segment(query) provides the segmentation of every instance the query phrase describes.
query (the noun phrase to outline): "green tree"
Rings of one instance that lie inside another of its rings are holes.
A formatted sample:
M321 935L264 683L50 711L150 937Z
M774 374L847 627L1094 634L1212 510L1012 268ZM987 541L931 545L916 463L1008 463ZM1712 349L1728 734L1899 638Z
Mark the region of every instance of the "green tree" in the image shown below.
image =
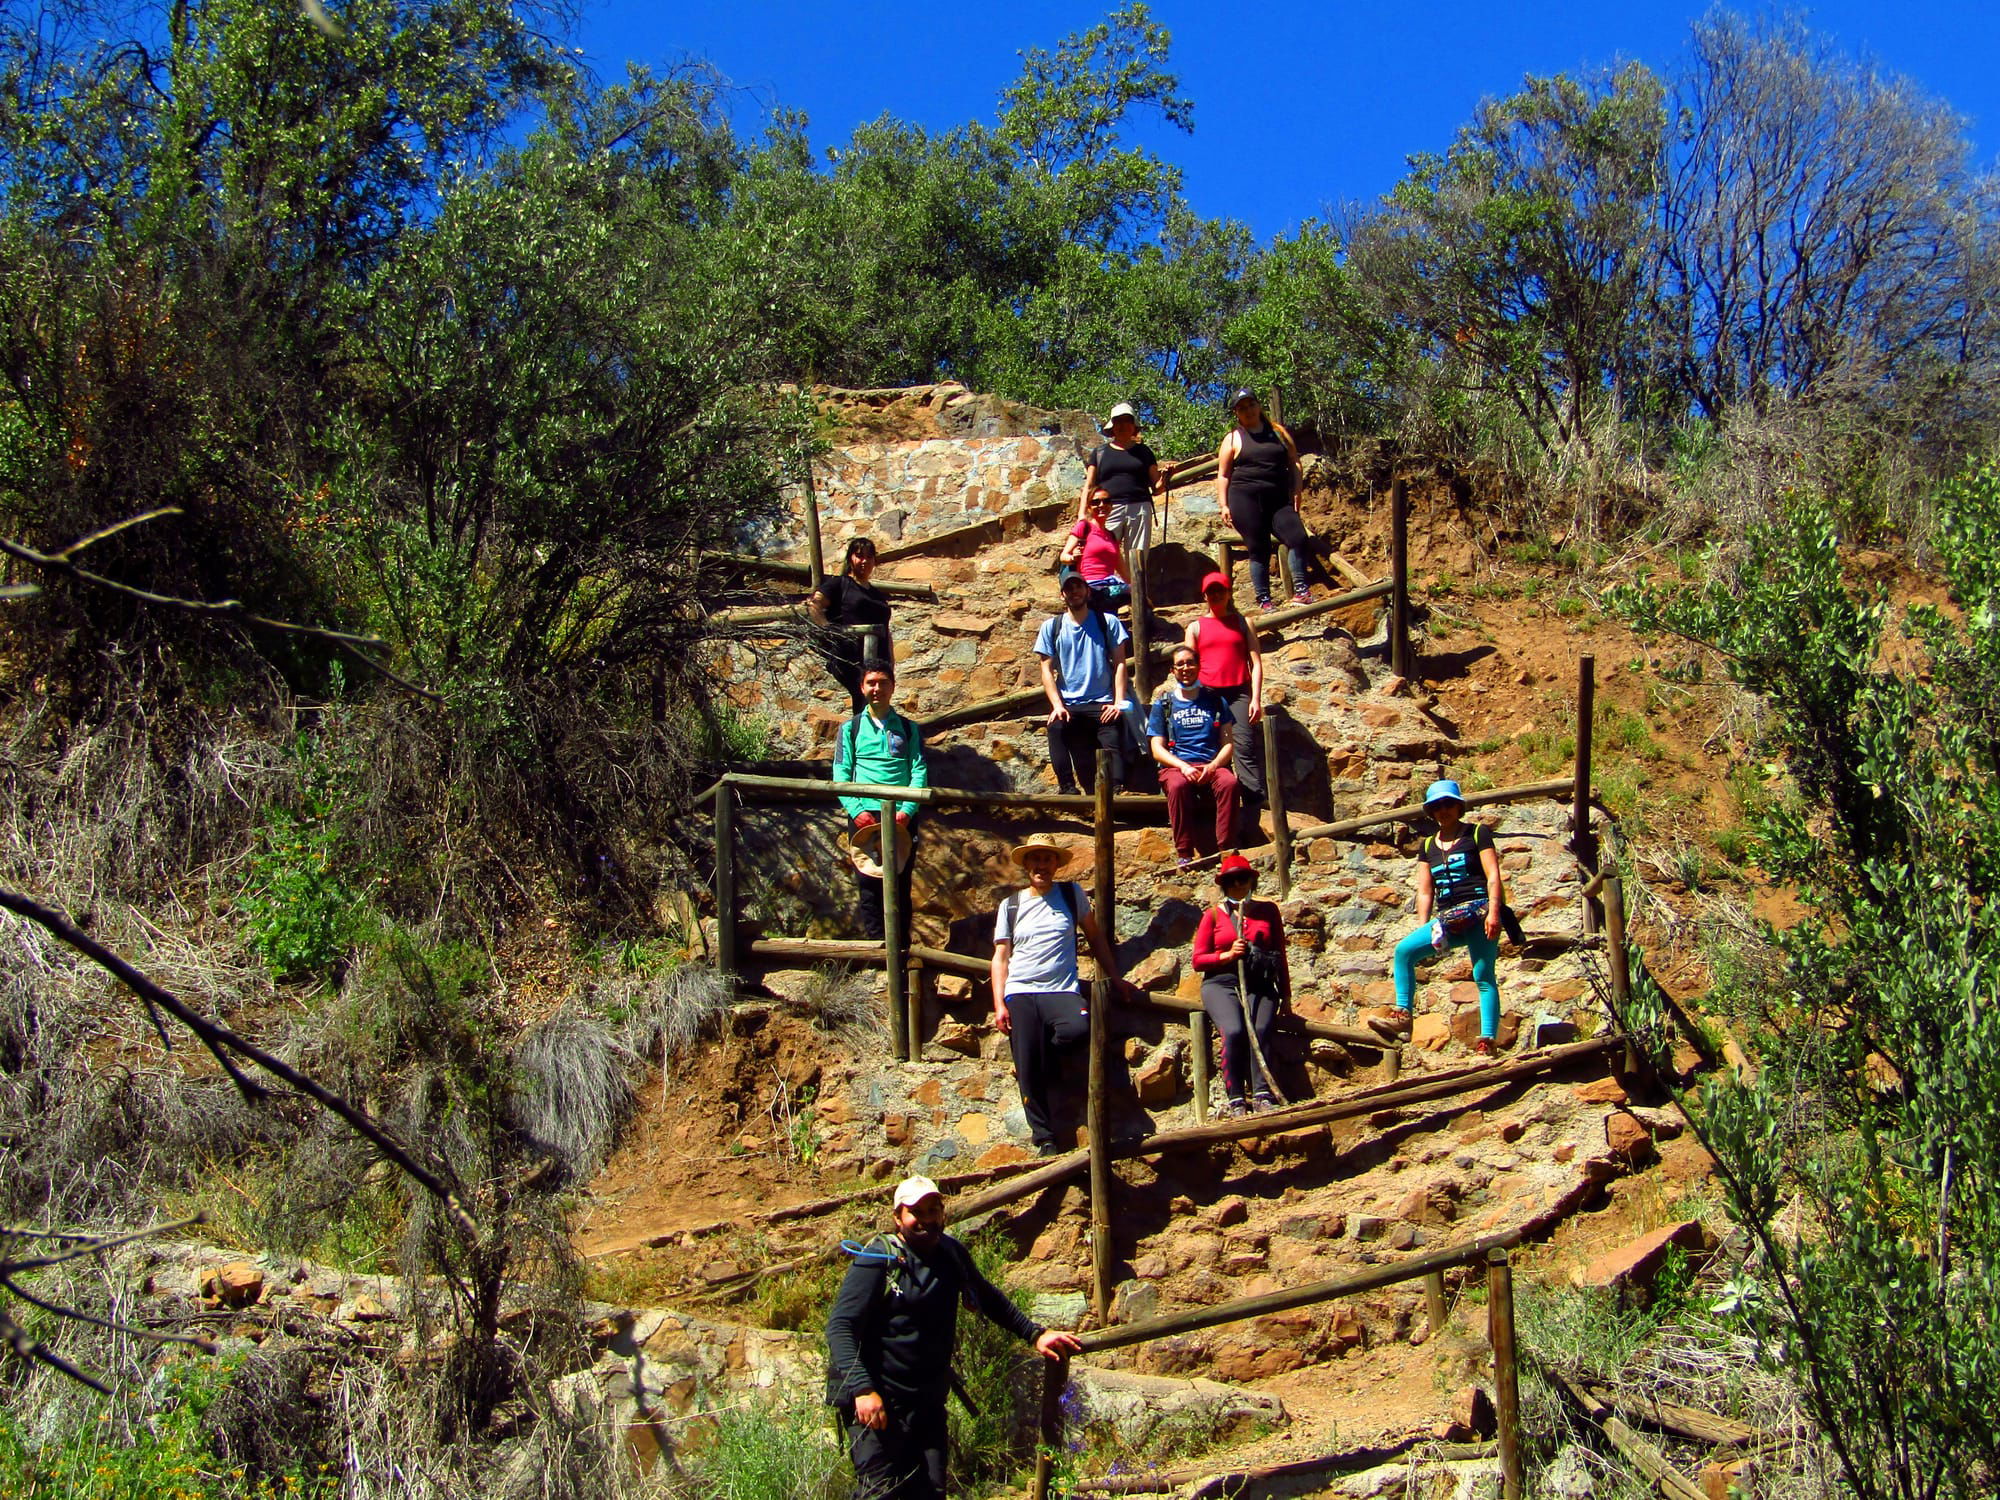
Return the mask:
M1857 1494L1912 1500L1992 1494L2000 1467L2000 1123L2000 909L2000 718L2000 469L1978 466L1939 494L1939 547L1955 608L1914 607L1897 620L1879 590L1846 581L1830 506L1802 498L1784 522L1757 533L1738 573L1677 599L1628 592L1621 603L1640 623L1668 627L1723 651L1736 678L1771 705L1770 742L1794 789L1764 817L1759 864L1799 893L1808 917L1775 940L1782 976L1761 999L1762 1054L1756 1076L1712 1078L1690 1106L1742 1222L1762 1249L1770 1294L1745 1305L1766 1356L1802 1370L1811 1407Z
M1561 75L1528 78L1520 94L1483 104L1446 153L1413 157L1413 171L1389 196L1382 211L1354 227L1350 266L1392 322L1418 335L1428 356L1465 389L1505 401L1545 446L1586 442L1594 415L1635 372L1634 321L1658 183L1664 124L1662 85L1645 66L1631 63L1614 73L1580 80Z

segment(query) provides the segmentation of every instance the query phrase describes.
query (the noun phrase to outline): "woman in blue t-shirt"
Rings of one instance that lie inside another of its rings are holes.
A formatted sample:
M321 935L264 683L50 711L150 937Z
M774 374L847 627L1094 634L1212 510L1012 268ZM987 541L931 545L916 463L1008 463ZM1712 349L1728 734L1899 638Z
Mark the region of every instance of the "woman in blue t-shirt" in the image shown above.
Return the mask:
M1431 963L1452 947L1467 947L1479 993L1481 1032L1476 1051L1487 1056L1495 1050L1500 1008L1495 970L1505 897L1497 852L1489 829L1464 822L1465 802L1457 781L1439 779L1428 788L1424 805L1436 822L1436 831L1424 840L1416 873L1418 927L1397 944L1393 964L1398 1014L1394 1019L1371 1017L1369 1025L1387 1040L1402 1040L1411 1035L1417 965Z

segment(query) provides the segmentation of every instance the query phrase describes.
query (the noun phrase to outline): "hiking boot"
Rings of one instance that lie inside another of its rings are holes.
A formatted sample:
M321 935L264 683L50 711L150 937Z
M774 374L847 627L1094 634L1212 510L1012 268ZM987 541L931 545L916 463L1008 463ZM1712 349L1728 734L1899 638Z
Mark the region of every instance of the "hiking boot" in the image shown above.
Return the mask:
M1035 1153L1038 1158L1054 1158L1064 1154L1062 1149L1056 1142L1039 1142L1034 1146Z
M1065 796L1075 796L1082 795L1079 788L1073 783L1058 783L1058 795Z
M1394 1019L1377 1016L1368 1016L1367 1025L1386 1041L1397 1042L1408 1040L1412 1031L1412 1017L1409 1011L1399 1011Z

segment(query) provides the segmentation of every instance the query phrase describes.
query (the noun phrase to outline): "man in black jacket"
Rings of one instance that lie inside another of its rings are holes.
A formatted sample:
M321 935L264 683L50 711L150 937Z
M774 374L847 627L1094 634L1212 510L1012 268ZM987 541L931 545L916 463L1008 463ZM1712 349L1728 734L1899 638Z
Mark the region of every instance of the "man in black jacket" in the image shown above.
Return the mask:
M897 1187L892 1203L896 1234L881 1237L857 1255L838 1292L826 1328L829 1362L827 1398L843 1418L857 1481L857 1500L942 1500L946 1492L947 1408L959 1302L1028 1342L1051 1361L1082 1350L1074 1333L1041 1328L978 1272L964 1246L944 1233L944 1206L938 1187L926 1177L911 1177Z

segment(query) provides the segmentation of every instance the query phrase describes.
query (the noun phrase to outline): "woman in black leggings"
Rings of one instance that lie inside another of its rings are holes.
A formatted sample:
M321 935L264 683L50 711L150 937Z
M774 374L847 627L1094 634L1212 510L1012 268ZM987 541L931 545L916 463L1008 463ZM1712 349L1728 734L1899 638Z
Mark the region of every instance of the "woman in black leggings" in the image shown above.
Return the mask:
M832 676L848 691L854 713L862 712L864 701L861 685L864 669L871 662L893 663L893 651L890 635L891 608L886 595L869 582L876 564L877 545L869 537L855 537L848 542L842 574L823 578L807 601L810 619L828 633L814 644ZM869 627L865 632L854 630L855 625Z
M1303 478L1291 434L1266 418L1257 394L1244 388L1236 393L1232 403L1237 424L1218 448L1217 495L1244 543L1250 559L1251 581L1258 608L1272 609L1270 562L1275 538L1287 547L1295 587L1294 602L1310 602L1306 579L1306 533L1295 504Z

